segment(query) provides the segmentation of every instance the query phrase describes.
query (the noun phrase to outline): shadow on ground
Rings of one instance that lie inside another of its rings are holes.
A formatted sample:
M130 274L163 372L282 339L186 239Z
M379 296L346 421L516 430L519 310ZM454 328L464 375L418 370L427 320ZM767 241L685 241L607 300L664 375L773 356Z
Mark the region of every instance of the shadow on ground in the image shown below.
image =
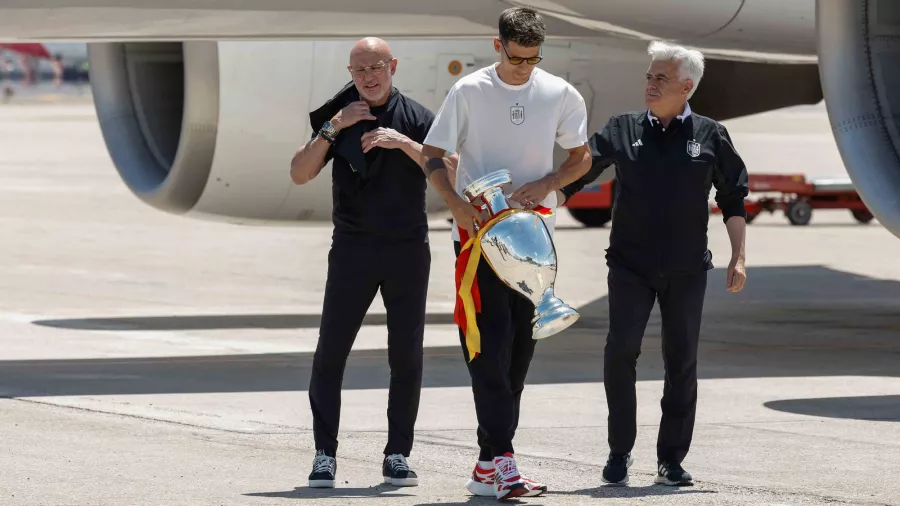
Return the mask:
M745 290L735 295L724 290L724 269L710 271L700 349L699 378L738 378L861 375L896 377L900 371L900 282L883 281L817 266L750 268ZM307 391L313 354L307 353L260 354L118 359L0 361L0 395L8 397L86 395L284 391ZM527 379L530 384L601 382L603 378L603 350L606 332L607 306L605 297L579 308L584 317L566 333L540 341ZM425 348L423 387L470 387L470 379L458 346ZM343 389L387 389L389 373L386 350L363 350L350 353ZM262 328L268 328L265 315L255 315L241 323L241 316L223 317L206 316L168 321L144 317L128 319L130 329L143 330L152 327L182 328L175 323L186 321L207 328L235 328L254 321ZM655 307L646 332L638 370L638 380L660 380L663 376L660 348L659 312ZM124 319L89 318L79 327L78 320L67 320L68 329L90 327L100 321L120 321ZM39 321L34 324L61 326L58 321ZM272 321L283 322L286 315L272 315Z
M900 422L900 395L886 395L882 396L870 396L800 399L781 400L767 402L763 405L770 409L797 414L820 417L850 419L870 421L885 421Z
M265 492L247 493L242 495L254 497L282 498L289 499L309 499L313 500L342 498L351 499L362 499L408 497L412 497L411 494L399 492L399 488L384 486L377 486L365 488L343 488L338 485L335 489L321 489L305 487L297 487L293 490L270 492Z
M553 492L553 495L584 496L590 497L595 499L612 498L633 498L663 496L671 496L673 500L677 500L677 496L685 495L706 494L715 494L716 492L712 490L698 489L692 486L686 487L670 487L662 485L653 484L642 486L604 486L573 491L563 491Z
M555 496L582 496L594 499L615 498L634 498L668 496L677 501L677 496L703 494L715 494L715 491L700 489L693 487L668 487L659 485L620 487L605 486L573 491L554 491L539 498L531 498L507 501L508 504L521 504L540 505L542 500L551 500ZM339 487L332 489L314 489L306 487L298 487L293 490L272 492L245 493L244 496L292 499L329 499L344 498L349 500L362 499L404 497L412 497L395 488L382 486L363 488L343 488ZM470 496L467 501L454 503L442 502L433 503L427 502L418 503L418 506L440 505L445 506L467 506L483 504L497 504L496 499L492 498Z
M317 329L322 321L322 315L314 314L239 314L235 315L146 316L95 318L77 318L54 320L37 320L31 323L45 327L75 330L159 331L266 329ZM425 317L425 325L453 325L453 313L427 313ZM363 320L363 325L387 325L387 314L368 314Z
M305 487L297 487L293 490L286 491L247 493L242 495L253 497L281 498L286 499L346 499L351 502L355 500L364 500L383 498L387 499L399 497L415 497L410 494L404 493L393 487L379 486L367 488L343 488L339 486L333 489L316 489ZM497 500L493 498L470 496L466 502L425 502L417 503L416 506L464 506L497 504ZM528 500L529 506L541 506L540 498ZM504 504L527 504L519 500L508 500Z
M244 314L240 315L199 315L177 316L123 317L38 320L32 323L42 326L76 330L133 331L177 331L210 330L265 329L298 329L319 328L321 321L321 314ZM426 318L426 325L445 324L454 324L452 313L427 313ZM386 314L367 314L362 325L386 325L387 321Z

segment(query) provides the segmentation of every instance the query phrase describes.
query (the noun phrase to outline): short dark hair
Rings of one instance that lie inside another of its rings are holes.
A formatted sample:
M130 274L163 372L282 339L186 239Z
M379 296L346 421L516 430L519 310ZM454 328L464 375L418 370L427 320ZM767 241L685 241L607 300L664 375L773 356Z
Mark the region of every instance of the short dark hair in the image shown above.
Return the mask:
M501 14L499 20L499 32L500 40L505 43L511 41L523 47L534 47L544 44L546 29L541 15L533 9L525 7L515 7L504 10Z

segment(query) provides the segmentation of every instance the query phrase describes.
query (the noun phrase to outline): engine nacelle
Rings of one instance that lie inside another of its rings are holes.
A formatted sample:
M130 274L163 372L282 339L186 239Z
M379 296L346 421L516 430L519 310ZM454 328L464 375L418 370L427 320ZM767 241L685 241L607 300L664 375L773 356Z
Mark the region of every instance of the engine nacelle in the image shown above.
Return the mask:
M828 113L839 151L849 174L864 203L885 227L900 238L900 119L900 3L895 0L819 0L817 4L817 18L819 66Z
M330 163L313 182L296 187L289 178L289 163L296 150L312 136L307 111L318 107L351 79L345 64L353 42L199 42L91 43L89 49L94 99L100 126L114 165L128 188L145 203L166 212L201 218L253 223L331 220L332 202ZM418 73L404 67L405 75L395 76L395 86L436 112L455 76L451 81L436 79L435 53L430 53L429 81L414 82ZM428 212L442 211L446 205L434 190L429 189ZM451 67L457 75L474 70L474 63L462 56L460 68Z

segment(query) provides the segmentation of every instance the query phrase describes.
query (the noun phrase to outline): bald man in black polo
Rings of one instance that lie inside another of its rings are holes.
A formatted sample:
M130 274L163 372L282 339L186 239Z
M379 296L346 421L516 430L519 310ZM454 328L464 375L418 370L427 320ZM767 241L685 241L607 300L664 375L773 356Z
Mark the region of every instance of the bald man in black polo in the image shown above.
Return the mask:
M386 42L373 37L360 40L351 50L348 69L353 80L319 109L310 114L313 138L296 152L291 164L291 178L298 185L312 180L328 161L332 160L334 234L329 259L321 327L309 388L316 452L309 487L333 487L335 482L342 381L346 361L365 314L379 289L388 315L388 359L391 370L388 406L388 436L382 468L385 483L401 486L417 486L418 478L407 462L412 447L421 387L426 296L431 262L425 204L427 187L421 157L422 145L435 115L416 101L401 94L391 83L398 64ZM447 163L455 166L455 157L447 157Z

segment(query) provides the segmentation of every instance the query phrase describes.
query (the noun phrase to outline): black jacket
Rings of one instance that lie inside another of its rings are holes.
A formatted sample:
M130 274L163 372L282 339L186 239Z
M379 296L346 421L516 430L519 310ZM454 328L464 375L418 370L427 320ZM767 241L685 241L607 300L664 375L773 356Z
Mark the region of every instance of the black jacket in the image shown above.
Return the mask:
M393 87L386 105L370 107L370 112L378 120L363 120L339 132L335 143L326 151L325 162L332 160L333 223L335 235L343 237L352 236L386 240L392 243L407 240L420 243L429 241L426 208L427 181L420 166L400 149L374 148L363 154L361 143L362 134L380 127L391 128L421 144L425 139L434 119L433 112ZM321 126L349 103L360 100L360 95L351 81L318 109L309 113L313 139Z
M626 267L644 276L660 276L693 273L712 268L712 256L708 248L709 193L713 184L717 190L715 200L722 210L725 221L734 216L746 217L744 199L748 193L748 175L745 165L735 149L725 127L712 119L693 113L682 120L675 118L666 129L645 111L618 115L610 118L604 128L589 139L593 160L591 170L579 180L561 189L567 198L598 178L605 169L615 163L616 179L610 243L606 256L608 265Z

